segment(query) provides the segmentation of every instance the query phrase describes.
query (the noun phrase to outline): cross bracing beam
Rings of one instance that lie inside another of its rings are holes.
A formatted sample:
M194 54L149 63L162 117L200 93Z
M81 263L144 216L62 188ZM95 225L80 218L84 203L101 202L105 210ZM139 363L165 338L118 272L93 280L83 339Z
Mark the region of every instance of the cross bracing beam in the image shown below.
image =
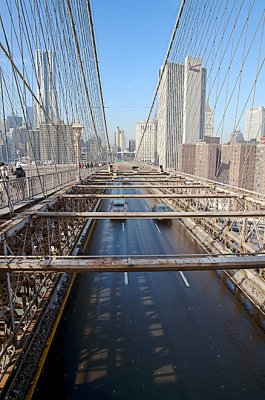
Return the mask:
M201 255L191 255L167 256L159 255L155 257L149 256L126 256L121 257L113 256L106 256L96 257L82 256L72 257L74 256L44 258L38 257L0 257L0 272L7 272L64 272L138 272L184 271L215 270L248 269L265 267L265 255L251 255L247 256L223 255L214 256L199 254Z
M53 218L82 218L86 219L90 218L93 219L167 219L190 218L212 218L235 217L239 218L254 217L261 217L265 218L265 211L251 211L245 210L243 211L209 211L211 212L197 211L192 212L190 211L166 212L36 212L35 215L40 217Z
M146 177L147 178L133 179L118 179L114 178L110 180L111 179L94 179L86 180L85 182L89 184L92 183L90 184L97 183L95 184L101 183L105 183L107 184L108 182L113 183L124 183L124 184L133 182L140 182L138 183L145 182L143 183L149 182L147 183L156 182L160 183L162 182L175 183L179 182L183 183L183 180L179 180L173 179L175 180L170 179L166 179L162 177L160 179L159 177L155 179L150 179Z
M228 198L243 198L243 196L239 196L235 194L225 194L227 193L221 194L223 193L217 194L166 194L160 193L158 194L67 194L62 197L65 198L81 198L79 199L86 198L97 198L108 199L115 198L113 199L120 198L173 198L177 198L175 199L182 198L186 199L193 198L211 198L219 199Z
M118 179L122 179L122 177L131 178L135 179L136 178L146 178L144 177L151 178L162 178L164 177L170 179L174 179L185 180L189 179L190 181L190 178L186 178L182 176L178 175L174 175L162 173L155 172L153 171L154 172L144 173L135 173L125 172L103 173L98 173L92 174L93 178L106 178L115 177ZM193 180L197 178L195 177L194 176Z
M124 181L127 182L123 185L115 185L111 184L107 185L103 184L101 185L87 184L77 185L73 186L76 188L91 189L89 188L96 189L133 189L144 188L153 189L157 188L158 189L162 188L173 189L207 189L213 188L213 186L205 186L200 184L180 185L149 185L145 184L141 185L142 184L136 185L128 185L128 182Z

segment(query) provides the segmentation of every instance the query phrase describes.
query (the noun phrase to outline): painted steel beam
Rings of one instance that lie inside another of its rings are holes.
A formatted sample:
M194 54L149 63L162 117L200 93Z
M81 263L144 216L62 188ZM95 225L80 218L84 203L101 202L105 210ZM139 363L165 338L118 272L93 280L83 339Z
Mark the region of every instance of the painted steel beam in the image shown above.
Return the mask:
M95 257L88 257L84 256L78 257L54 257L50 258L18 257L0 257L0 272L6 272L72 272L144 272L179 271L216 270L246 269L261 268L265 268L265 255L239 256L232 255L226 256L222 255L216 256L203 255L189 256L181 255L183 256L158 256L154 258L139 256L115 257L117 256Z
M220 194L166 194L162 193L160 194L67 194L62 197L65 198L97 198L108 199L115 198L113 199L120 198L175 198L182 198L186 199L193 198L198 199L196 198L222 199L229 198L227 199L234 198L244 198L241 196L234 194L218 193Z
M142 184L136 185L128 185L128 181L126 182L125 180L125 185L111 185L113 184L107 185L98 185L90 184L76 185L73 187L80 189L80 188L85 189L91 189L89 188L96 189L130 189L135 188L133 189L141 188L156 189L154 188L181 189L195 189L193 188L200 189L208 189L214 187L212 186L204 186L199 184L193 185L192 184L186 185L149 185L145 184L141 185Z
M92 179L103 179L101 180L108 179L122 179L123 176L126 179L130 179L130 178L134 179L139 178L144 179L170 179L170 175L168 174L111 174L109 175L94 175L93 174ZM186 178L183 178L173 177L171 178L177 180L175 179L182 180Z
M97 180L99 179L86 181L84 182L89 185L92 184L99 184L97 185L104 184L125 184L123 185L130 184L134 184L132 185L139 184L148 184L146 183L155 184L160 184L171 183L177 185L178 185L178 183L183 185L184 183L185 182L176 180L160 179L149 179L146 178L141 180L137 179L117 180L118 179L108 180Z
M41 217L50 218L80 218L89 219L87 218L96 219L167 219L190 218L210 218L235 217L239 218L254 217L261 217L265 218L265 211L251 211L245 210L243 211L211 211L207 212L199 211L192 212L188 211L170 212L36 212L34 215Z

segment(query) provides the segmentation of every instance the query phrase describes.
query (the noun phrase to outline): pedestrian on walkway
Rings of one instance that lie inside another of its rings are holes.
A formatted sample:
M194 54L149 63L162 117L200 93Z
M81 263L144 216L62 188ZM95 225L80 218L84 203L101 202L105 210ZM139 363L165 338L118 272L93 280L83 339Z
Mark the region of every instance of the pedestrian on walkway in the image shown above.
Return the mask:
M0 180L3 181L9 180L9 176L7 167L4 162L0 162Z
M7 167L4 162L0 162L0 200L2 204L7 205L8 203L9 185L9 176Z
M25 199L26 187L26 181L25 176L26 178L26 173L22 166L18 164L15 171L12 170L13 175L15 175L17 179L17 187L20 192L22 195L22 199Z

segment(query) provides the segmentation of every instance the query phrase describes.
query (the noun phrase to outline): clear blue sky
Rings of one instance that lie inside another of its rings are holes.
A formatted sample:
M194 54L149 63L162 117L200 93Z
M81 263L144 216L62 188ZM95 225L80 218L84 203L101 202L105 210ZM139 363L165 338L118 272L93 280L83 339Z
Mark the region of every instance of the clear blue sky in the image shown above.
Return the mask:
M110 138L113 143L113 134L116 127L124 128L127 139L135 137L135 126L137 121L146 118L152 99L157 82L159 68L164 60L181 2L180 0L91 0L100 69L105 103L107 108L106 113Z
M127 138L134 137L136 121L146 119L158 78L158 71L164 60L181 2L180 0L91 0L103 88L106 110L110 138L113 143L113 135L116 125L125 130ZM210 103L213 108L215 104L218 91L216 87L209 93L209 87L210 83L215 75L215 85L221 85L221 92L215 112L215 132L224 140L228 140L230 134L234 128L240 128L244 133L245 123L245 109L265 104L264 85L265 74L263 67L256 87L254 105L252 99L252 95L248 98L251 88L254 83L257 70L257 62L262 28L261 24L244 68L241 80L237 80L241 64L251 42L265 6L265 0L247 1L243 2L239 1L234 8L234 2L228 2L228 9L223 22L218 14L218 24L214 24L213 20L212 31L220 28L219 42L226 22L229 21L224 40L220 47L219 52L223 51L229 41L228 49L222 63L221 73L216 75L221 56L217 57L211 77L212 54L206 65L205 56L202 63L207 69L207 96L210 94ZM202 5L206 6L208 2L201 2L194 0L190 0L185 7L192 5L194 11ZM247 29L247 38L245 42L245 32L241 37L241 31L246 22L247 14L251 8L251 13ZM231 94L231 100L225 114L224 128L222 128L222 118L225 108L225 98L229 99ZM237 52L228 74L227 73L232 51L237 47ZM231 36L236 15L240 9L240 17L236 25L235 34ZM195 34L191 30L187 30L185 44L188 52L189 34ZM260 56L260 65L264 56L264 39ZM241 118L236 125L235 120L240 116L242 110ZM204 28L199 26L197 36ZM213 44L208 43L208 52ZM229 90L226 95L226 85L229 85ZM217 4L212 0L211 8ZM232 93L235 82L237 82L234 93ZM238 90L240 86L240 97L237 96ZM218 40L213 49L219 46ZM237 101L239 101L238 109L236 113ZM226 8L224 1L222 9ZM231 11L232 18L228 19ZM202 23L207 25L207 20ZM237 43L240 37L239 46Z

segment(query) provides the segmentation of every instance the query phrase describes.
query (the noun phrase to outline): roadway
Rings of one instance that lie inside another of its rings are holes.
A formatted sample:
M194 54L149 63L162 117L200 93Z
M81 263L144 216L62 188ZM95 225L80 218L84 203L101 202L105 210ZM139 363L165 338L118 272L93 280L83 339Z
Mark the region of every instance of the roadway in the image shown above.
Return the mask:
M217 400L221 399L260 400L265 398L265 346L264 335L223 284L214 272L165 272L161 273L124 273L84 274L78 278L75 289L52 347L38 386L34 399L89 400L158 400L162 399L195 400ZM119 221L101 220L96 223L91 239L84 248L85 254L102 255L200 253L200 249L177 221L168 224L151 220L135 220ZM128 202L128 211L139 211L150 210L151 202L133 199ZM102 211L109 211L109 201L104 200ZM127 189L126 193L136 193L136 189Z

